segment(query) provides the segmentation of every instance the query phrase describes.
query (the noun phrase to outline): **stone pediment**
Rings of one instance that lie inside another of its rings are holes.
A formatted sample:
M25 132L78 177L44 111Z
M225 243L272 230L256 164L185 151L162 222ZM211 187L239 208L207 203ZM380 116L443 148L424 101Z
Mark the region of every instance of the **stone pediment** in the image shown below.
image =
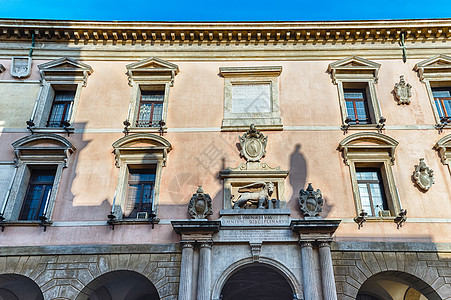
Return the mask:
M370 159L368 160L387 157L393 163L395 159L395 152L398 142L389 136L383 134L371 132L363 132L359 133L353 134L340 141L338 149L343 152L346 164L348 164L348 158L353 157L353 158Z
M175 76L178 74L179 70L178 66L174 64L155 57L151 57L140 61L130 64L126 66L130 83L133 79L133 81L170 81L172 85Z
M79 62L67 57L63 57L40 65L38 65L42 78L48 81L70 81L74 82L81 81L85 84L88 76L94 71L89 65Z
M359 57L355 56L351 56L337 61L330 64L328 68L328 72L332 74L333 81L336 82L337 77L342 77L346 78L346 74L350 75L354 78L365 77L371 78L377 81L378 77L378 72L381 65L375 62Z
M162 161L164 167L167 159L167 153L172 150L172 145L164 138L158 135L147 133L140 133L124 136L112 144L114 150L116 162L116 166L120 166L120 159L133 159L139 162L143 159L153 159L156 161Z
M60 160L64 161L66 167L70 153L71 155L76 149L69 141L60 135L48 133L49 134L40 134L38 133L21 138L12 144L15 152L15 162L22 161L39 161Z
M442 78L445 76L451 77L451 56L440 54L420 62L415 65L414 70L419 72L420 80L429 79Z

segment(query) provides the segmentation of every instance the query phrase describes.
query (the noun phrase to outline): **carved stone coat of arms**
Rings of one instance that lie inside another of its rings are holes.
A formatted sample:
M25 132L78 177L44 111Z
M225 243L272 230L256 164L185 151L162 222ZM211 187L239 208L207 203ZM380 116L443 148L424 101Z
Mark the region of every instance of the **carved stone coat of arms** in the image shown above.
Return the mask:
M249 130L241 137L240 135L239 139L241 148L240 152L241 156L245 158L248 162L258 162L266 155L267 136L264 136L261 132L256 129L254 124L252 124Z
M31 64L32 60L31 57L13 57L12 60L12 64L11 69L10 71L12 76L18 78L23 78L28 77L31 73Z
M428 167L424 161L424 158L420 158L420 160L419 165L415 167L414 176L415 181L420 188L425 191L429 190L433 183L434 183L434 179L433 170L432 170Z
M394 91L395 93L396 99L399 105L400 104L410 104L410 99L412 95L411 91L412 87L409 83L406 83L404 76L405 75L401 75L399 83L397 83L396 82Z

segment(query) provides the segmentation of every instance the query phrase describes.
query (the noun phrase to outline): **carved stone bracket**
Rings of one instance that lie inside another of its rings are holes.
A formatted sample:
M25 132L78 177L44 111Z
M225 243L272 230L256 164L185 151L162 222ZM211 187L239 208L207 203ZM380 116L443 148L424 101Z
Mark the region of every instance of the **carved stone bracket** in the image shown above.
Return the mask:
M249 244L250 246L252 257L253 262L259 262L260 260L260 256L262 244L260 241L260 243L250 242Z
M304 216L309 217L317 217L322 210L323 202L322 193L318 188L315 192L310 182L307 189L307 190L301 189L299 199L299 203Z
M396 83L394 89L395 94L398 105L405 104L410 104L410 99L412 95L411 91L412 87L409 83L406 83L404 76L405 75L401 75L399 83Z
M434 177L433 170L432 170L428 167L424 161L424 158L420 158L419 166L418 164L415 168L414 177L416 183L421 189L426 191L430 189L430 188L434 182Z
M188 211L191 217L195 219L206 219L208 215L212 215L212 200L209 194L205 193L204 192L201 186L200 185L197 191L192 197L189 203L188 207Z

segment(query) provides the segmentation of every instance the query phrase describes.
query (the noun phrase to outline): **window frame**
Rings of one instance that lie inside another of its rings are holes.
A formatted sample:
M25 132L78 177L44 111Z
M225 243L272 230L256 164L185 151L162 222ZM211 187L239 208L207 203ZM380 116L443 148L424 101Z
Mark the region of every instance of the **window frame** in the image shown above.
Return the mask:
M113 201L115 201L115 208L113 213L117 219L125 221L133 221L137 219L127 219L124 215L126 208L128 195L127 193L128 189L129 167L136 168L148 166L155 166L154 204L153 205L155 215L158 211L160 188L162 173L162 168L166 166L167 158L167 154L172 148L171 144L165 139L158 135L150 133L136 133L127 135L113 143L116 165L119 169L118 180L115 193L116 197ZM134 147L137 143L141 146Z
M161 90L157 89L153 90L143 90L141 86L138 107L137 116L134 124L136 128L155 128L155 127L159 128L159 124L158 126L152 126L153 122L153 117L155 108L155 104L160 103L162 104L161 121L165 122L164 121L164 107L165 90ZM152 105L149 122L148 121L149 126L138 126L138 124L140 120L140 115L143 103L148 103L152 104ZM143 91L147 92L151 92L155 91L162 92L164 98L160 101L154 100L143 100Z
M331 73L333 84L337 85L339 102L341 110L342 125L347 127L349 129L379 129L382 116L380 104L376 92L376 84L378 81L378 73L381 65L372 61L355 56L351 57L345 58L332 63L329 66L327 71ZM347 124L346 122L348 117L347 112L346 100L344 94L346 89L356 89L354 88L365 89L370 123L368 124Z
M128 165L128 169L127 192L125 208L124 214L124 219L136 219L138 216L132 217L131 215L133 212L134 208L129 212L128 216L125 216L128 213L127 208L130 204L129 205L130 199L130 187L133 185L138 185L142 186L149 185L151 186L151 192L152 194L151 199L150 210L142 210L141 206L143 205L143 192L140 193L139 202L139 206L136 214L140 212L145 212L150 214L154 210L155 192L156 175L157 165L142 165L136 166L132 165ZM150 174L154 175L155 179L152 181L139 180L135 181L130 178L132 174L131 170L150 170L151 168L155 171L152 173L147 173ZM134 207L136 204L136 198L134 198L133 205Z
M22 138L12 144L14 148L15 156L14 162L16 170L8 199L6 204L4 216L8 222L19 223L35 223L40 221L19 220L20 214L25 201L26 192L29 185L32 169L56 169L55 176L48 204L46 216L49 220L51 219L62 175L63 169L68 166L70 156L76 149L68 140L61 136L50 133L38 133Z
M66 121L70 123L70 121L73 109L76 91L77 90L73 91L73 96L71 100L58 100L57 102L57 93L60 92L65 92L70 90L55 90L50 112L49 115L47 122L46 127L53 127L51 128L59 127L63 127L62 124L63 121ZM64 110L60 120L59 123L60 126L50 126L50 120L52 116L55 106L56 103L64 103ZM69 116L69 118L66 117Z
M140 133L147 132L152 133L163 132L167 132L167 125L166 127L170 88L173 87L175 78L179 71L178 66L153 56L135 63L130 64L126 66L129 84L132 88L126 120L130 122L130 127L128 127L128 132L133 133ZM160 129L160 126L152 127L140 127L136 126L139 115L141 96L141 90L156 90L164 92L163 105L162 120L165 124Z
M427 59L420 62L415 65L414 70L418 72L420 79L425 85L426 89L430 102L433 114L437 125L441 124L440 116L435 103L435 99L433 93L433 88L451 88L451 56L440 54ZM451 126L449 121L445 127L450 128Z
M41 87L31 118L35 125L33 132L43 133L50 132L62 133L74 131L73 125L75 121L75 117L80 99L82 87L86 86L88 77L93 71L89 65L81 63L66 57L42 64L38 66L41 74ZM56 91L64 91L66 90L75 91L69 122L72 125L63 129L63 126L55 127L51 127L47 126L53 106Z
M349 124L356 125L364 125L371 124L371 115L369 111L370 111L368 105L368 99L366 89L348 88L344 88L343 93L344 91L344 96L345 104L352 102L353 106L354 114L356 118L351 120L356 123L353 124L351 123ZM357 102L362 102L364 106L365 112L365 123L360 124L361 120L358 116L357 108L355 104ZM363 97L362 96L362 101L356 101L355 98L347 98L346 95L348 93L362 93ZM347 112L347 117L349 117L349 115ZM346 109L348 108L346 104Z
M282 66L263 66L259 67L219 67L219 73L224 79L224 110L221 131L243 131L248 130L250 125L255 124L261 130L283 130L283 124L280 116L279 99L279 80L282 70ZM269 85L270 91L270 112L234 113L232 109L233 98L233 85Z
M383 134L371 132L361 132L350 135L341 141L338 148L343 154L345 164L349 166L351 181L357 216L361 213L362 205L357 177L357 169L362 168L375 168L380 170L380 172L384 189L386 202L391 215L390 217L378 216L367 217L369 219L380 220L387 219L393 219L401 210L401 206L399 197L392 168L395 161L395 152L398 142L392 138Z

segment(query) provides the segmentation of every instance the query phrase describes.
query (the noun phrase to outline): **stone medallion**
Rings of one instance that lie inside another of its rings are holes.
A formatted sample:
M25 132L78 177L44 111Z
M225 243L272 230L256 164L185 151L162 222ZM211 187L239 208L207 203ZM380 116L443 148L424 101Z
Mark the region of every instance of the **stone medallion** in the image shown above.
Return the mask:
M248 162L258 162L265 156L266 152L267 136L265 136L256 129L254 124L251 124L249 129L243 136L239 138L241 148L240 152L241 156L245 158Z
M429 190L433 183L434 183L434 179L433 170L432 170L428 167L424 161L424 158L420 158L420 160L419 165L415 167L414 176L415 181L420 188L425 191Z

